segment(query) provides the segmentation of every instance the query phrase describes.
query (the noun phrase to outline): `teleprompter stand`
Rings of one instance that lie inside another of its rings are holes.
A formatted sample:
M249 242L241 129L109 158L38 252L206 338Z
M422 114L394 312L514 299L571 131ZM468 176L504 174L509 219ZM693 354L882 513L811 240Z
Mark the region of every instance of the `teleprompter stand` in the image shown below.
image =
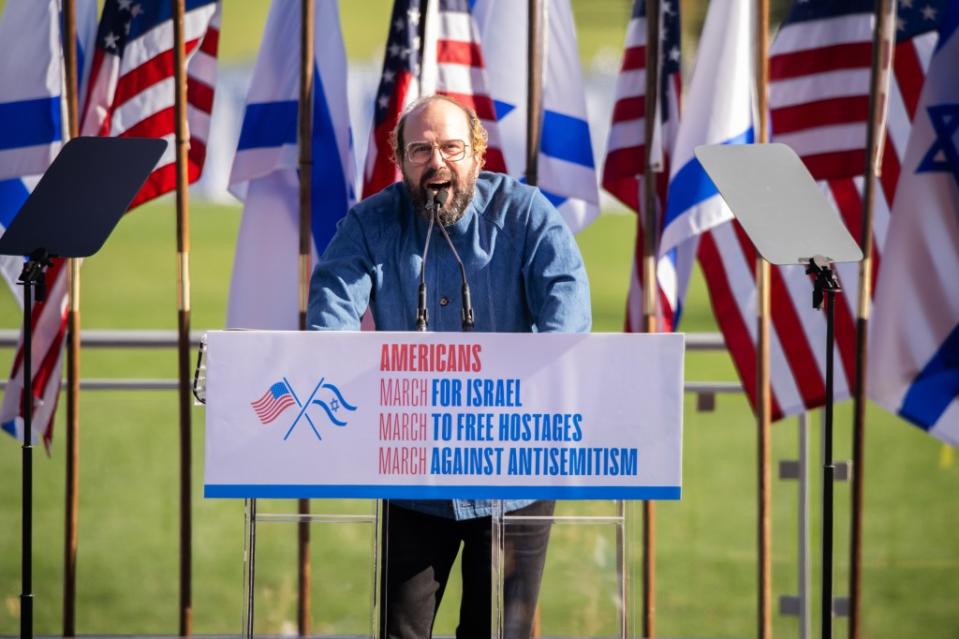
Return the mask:
M18 281L24 286L23 360L22 555L21 638L33 637L32 564L32 415L33 411L32 364L32 302L45 299L45 272L54 257L71 258L88 257L99 250L158 161L167 143L160 139L104 138L75 138L68 142L43 176L0 240L0 254L28 257Z
M834 295L841 290L831 265L835 262L857 262L862 260L863 254L798 157L788 146L781 144L700 146L695 149L695 154L760 254L774 265L802 264L813 277L813 308L820 309L826 300L826 395L824 427L824 454L822 508L823 530L822 557L822 638L832 638L833 536L833 488L835 467L833 463Z

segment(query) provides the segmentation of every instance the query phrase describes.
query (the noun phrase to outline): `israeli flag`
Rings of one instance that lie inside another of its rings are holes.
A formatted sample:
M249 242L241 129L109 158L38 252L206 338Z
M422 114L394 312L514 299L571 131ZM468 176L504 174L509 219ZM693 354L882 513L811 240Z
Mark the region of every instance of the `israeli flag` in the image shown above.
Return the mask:
M959 268L959 65L959 3L953 2L945 7L938 45L932 57L903 162L879 274L871 329L867 387L870 396L878 403L949 444L959 446L959 286L955 283Z
M754 27L751 3L747 0L710 3L703 29L696 63L686 101L687 106L677 132L657 268L660 285L674 309L674 325L678 324L698 244L699 235L731 219L732 214L694 154L695 146L714 144L747 144L753 142Z
M586 108L586 101L573 18L569 0L553 0L547 5L545 31L542 136L538 161L538 187L561 213L573 232L578 232L590 224L599 213L599 191ZM489 92L494 101L506 164L511 175L522 178L526 172L527 106L527 78L526 59L528 20L528 4L509 0L475 0L471 9L480 31L489 82Z
M67 129L64 70L62 51L62 17L58 0L9 0L0 19L0 236L6 229L62 146ZM78 0L76 6L77 33L78 99L81 106L97 27L96 0ZM22 266L21 259L9 256L0 256L0 274L8 282L15 297L22 305L22 290L15 283Z
M246 103L245 113L230 179L230 191L245 203L236 250L228 307L228 328L297 329L298 323L299 176L298 172L299 50L301 6L298 2L276 0L272 3ZM336 0L318 0L315 11L313 120L312 127L312 218L313 260L323 251L333 234L337 223L355 202L355 169L347 97L347 66Z

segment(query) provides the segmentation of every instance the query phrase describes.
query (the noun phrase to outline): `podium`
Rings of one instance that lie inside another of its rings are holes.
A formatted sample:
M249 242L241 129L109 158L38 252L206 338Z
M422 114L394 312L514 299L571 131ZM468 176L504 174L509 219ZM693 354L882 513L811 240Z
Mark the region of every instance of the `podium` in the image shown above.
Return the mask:
M518 620L536 624L534 605L548 594L567 625L577 607L562 597L575 593L584 560L602 568L600 602L590 601L596 623L573 629L578 636L638 636L640 629L633 578L640 566L632 508L637 500L680 498L684 335L414 333L221 331L207 335L205 497L247 499L243 636L253 636L258 605L255 592L257 521L300 521L299 515L258 515L256 500L267 498L391 499L390 518L378 504L365 512L311 515L311 521L334 521L360 527L363 539L338 541L344 554L356 546L368 547L369 564L358 569L370 585L368 623L350 634L377 637L385 618L380 607L394 605L390 567L398 565L389 543L394 508L417 512L408 500L461 500L461 505L490 515L472 520L488 543L476 563L489 562L489 581L473 575L464 586L471 605L488 595L489 637L511 637ZM545 568L513 551L532 536L547 548ZM542 636L572 635L568 626L556 627L557 613L542 613ZM598 531L587 549L575 538L587 529ZM569 512L567 500L588 500L584 512ZM516 596L515 583L532 583L534 591ZM440 611L450 607L455 594L447 591ZM543 585L526 574L543 570ZM516 510L532 500L546 507Z

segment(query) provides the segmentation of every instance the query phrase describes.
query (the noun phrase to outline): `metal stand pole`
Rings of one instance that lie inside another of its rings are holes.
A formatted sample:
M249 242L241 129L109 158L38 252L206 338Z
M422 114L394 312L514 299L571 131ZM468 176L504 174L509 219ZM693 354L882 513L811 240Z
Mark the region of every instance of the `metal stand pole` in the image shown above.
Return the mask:
M45 269L52 264L48 253L42 249L37 249L30 256L19 277L19 282L24 286L23 331L23 366L21 370L23 377L22 407L23 417L22 472L22 588L20 597L21 609L21 639L33 639L32 556L32 413L33 406L32 361L32 311L34 287L36 288L36 299L41 302L45 297Z
M256 499L247 499L245 503L245 534L244 543L245 547L244 560L244 613L242 637L246 639L250 639L254 636L255 570L256 546L256 514L257 506Z
M833 460L833 374L834 316L835 290L826 290L827 302L826 312L827 320L826 386L825 422L824 429L823 505L822 581L822 639L832 639L833 540L833 501L835 468Z
M20 597L21 605L21 639L29 639L33 637L32 552L32 388L32 346L31 315L33 299L32 290L34 283L26 274L26 267L21 278L24 288L23 303L24 332L23 391L23 414L22 481L22 589Z
M799 635L800 639L808 639L810 630L810 604L809 570L810 566L809 551L810 528L809 523L809 497L808 490L809 484L808 461L808 414L804 412L799 415L798 422L799 446L799 466L798 470L799 492L799 508L798 527L799 538L798 563Z
M504 579L504 567L505 530L503 501L498 499L493 501L493 510L491 518L491 576L492 580L491 595L492 599L491 604L492 617L491 622L491 633L492 639L502 639L503 635L505 618L503 585Z
M826 343L826 397L824 415L823 442L822 557L821 573L822 581L822 639L831 639L832 635L833 548L833 508L835 466L833 462L833 414L834 368L834 314L835 294L841 290L827 259L821 256L816 256L810 260L805 272L815 275L813 298L813 307L817 309L822 308L825 295L827 328Z

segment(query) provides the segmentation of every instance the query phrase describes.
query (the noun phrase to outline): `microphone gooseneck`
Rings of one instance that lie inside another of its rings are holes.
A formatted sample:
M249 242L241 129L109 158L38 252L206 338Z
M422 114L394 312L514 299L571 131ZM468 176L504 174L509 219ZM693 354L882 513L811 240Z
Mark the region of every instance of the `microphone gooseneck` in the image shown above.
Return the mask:
M472 331L475 325L470 292L465 267L448 234L444 225L440 224L439 227L457 262L461 273L462 309L461 315L462 319L462 331L467 332ZM435 204L433 210L433 214L432 219L436 217L438 210L442 208L446 203L449 197L449 191L446 189L441 189L435 195L433 199Z
M431 212L429 224L421 260L420 281L418 289L418 304L416 322L416 330L419 332L426 332L428 325L427 296L425 277L426 262L430 245L431 235L436 218L435 207L432 197L426 206Z

